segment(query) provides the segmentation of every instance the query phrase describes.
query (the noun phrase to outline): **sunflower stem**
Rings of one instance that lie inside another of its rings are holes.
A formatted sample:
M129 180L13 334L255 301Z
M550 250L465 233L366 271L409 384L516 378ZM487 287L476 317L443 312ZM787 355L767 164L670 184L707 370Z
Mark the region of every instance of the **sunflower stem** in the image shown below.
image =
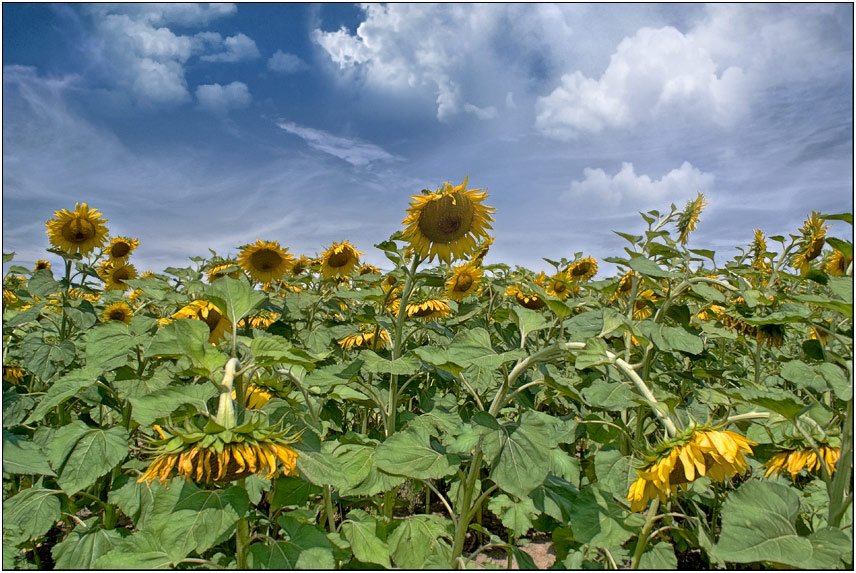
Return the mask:
M223 379L221 383L223 388L220 393L217 413L215 418L218 424L228 429L235 427L236 421L234 406L234 402L231 396L235 374L235 372L239 365L238 359L233 357L229 359L226 365Z
M403 337L404 321L406 314L406 306L413 287L416 270L421 260L418 254L414 253L412 262L409 269L406 270L406 276L395 324L394 341L391 357L391 361L397 359L400 355ZM396 431L396 414L398 398L398 374L392 374L390 379L389 402L387 415L389 422L387 430L387 437Z
M849 505L852 501L852 495L847 495L847 487L851 482L851 467L853 456L853 398L847 403L847 411L841 437L838 466L837 471L832 479L828 481L829 506L828 519L829 526L838 527Z
M236 552L237 570L247 570L247 556L249 545L249 541L250 537L249 532L249 525L245 516L238 520L236 530ZM243 488L244 479L241 479L240 482Z
M648 542L648 536L656 520L659 507L659 498L655 497L652 502L647 514L645 523L638 537L631 564L631 569L635 570L639 568L640 561Z

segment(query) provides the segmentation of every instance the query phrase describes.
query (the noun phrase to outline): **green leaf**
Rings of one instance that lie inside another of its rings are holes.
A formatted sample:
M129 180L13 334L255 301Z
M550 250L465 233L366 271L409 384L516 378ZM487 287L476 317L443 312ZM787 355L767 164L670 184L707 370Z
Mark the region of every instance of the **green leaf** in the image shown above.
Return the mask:
M10 252L12 253L2 253L2 261L4 264L13 260L16 253L14 252Z
M121 543L123 537L118 530L106 530L101 527L84 527L78 524L64 540L53 547L51 553L55 562L55 569L63 569L90 570L94 568L95 561L112 550ZM88 520L92 523L96 520Z
M396 475L401 475L417 479L435 479L454 474L460 464L460 458L453 454L444 454L431 447L430 439L427 431L417 431L410 428L394 434L378 446L374 454L374 458L378 468L385 472Z
M598 338L587 338L585 348L576 353L574 365L575 369L581 370L595 366L612 363L606 354L608 349L606 342Z
M37 486L24 489L3 502L3 523L4 529L10 525L20 527L24 536L29 539L34 539L47 533L51 528L61 517L61 503L58 496L62 492Z
M848 276L843 277L829 277L828 286L833 293L834 294L839 297L846 303L852 304L853 300L853 278Z
M321 494L322 489L300 477L290 476L282 476L273 480L273 490L271 502L272 506L276 507L293 506L302 506L308 501L310 497Z
M576 541L598 547L611 547L623 544L632 536L638 534L638 528L627 522L628 513L612 500L612 494L601 490L596 486L590 486L583 489L573 501L574 509L570 516L570 522Z
M406 569L447 568L451 557L451 549L448 543L441 538L450 538L449 521L435 515L413 515L398 521L395 528L389 536L387 540L391 557L398 568Z
M547 319L541 314L533 310L527 309L516 305L513 309L513 314L516 319L515 321L520 331L523 340L532 332L549 327Z
M614 383L603 380L596 380L592 385L582 390L581 392L587 403L594 407L612 411L622 411L628 408L638 405L635 399L637 397L632 387L629 383L618 382Z
M844 400L849 400L852 396L852 388L848 381L845 373L838 367L828 362L817 366L811 366L799 360L791 360L783 365L780 373L783 378L791 382L801 389L810 389L820 393L832 389L838 397Z
M362 350L359 355L359 359L363 361L363 368L366 372L378 374L378 373L393 374L405 376L411 375L419 371L421 367L421 362L418 357L409 353L395 360L389 360L381 357L371 350Z
M58 429L47 448L48 458L53 468L60 473L57 482L66 494L72 495L94 483L101 476L108 472L125 458L128 452L128 431L121 427L113 427L106 430L91 428L81 421L77 420Z
M94 568L99 569L140 570L171 569L174 562L163 547L160 535L150 531L138 531L126 538L113 549L96 560Z
M297 563L300 553L300 549L288 542L282 541L278 541L272 544L256 543L249 546L247 558L247 563L249 568L255 570L290 570L297 569Z
M711 285L704 283L694 283L692 286L692 291L703 297L706 301L720 303L725 302L726 296Z
M3 438L2 464L4 473L17 474L33 474L55 476L41 447L28 439L9 432L3 429Z
M298 445L299 456L297 462L297 467L301 476L316 486L330 485L338 489L350 487L351 483L349 479L343 475L342 462L328 451L307 451Z
M75 357L75 345L69 341L58 341L46 342L41 337L41 333L33 333L25 338L22 343L21 351L26 367L40 378L47 381L57 372L62 370L62 367L71 364Z
M368 496L389 490L405 481L403 477L390 475L378 469L375 457L376 447L376 441L370 440L368 444L358 444L348 443L337 446L334 453L340 460L342 467L342 472L349 482L348 486L340 488L340 495L363 495Z
M218 393L212 384L198 384L183 386L171 386L144 396L129 398L132 405L132 418L142 425L151 425L161 418L167 417L182 405L189 404L199 411L205 411L207 401Z
M853 256L853 247L852 243L839 239L832 237L826 237L826 243L846 256Z
M178 357L185 356L189 358L195 370L201 375L208 376L223 367L228 357L209 343L208 338L210 333L208 325L203 321L191 319L177 319L158 331L152 339L144 354L148 358L161 356L172 357Z
M128 479L125 484L110 491L108 495L108 501L116 506L133 521L136 529L146 529L154 507L155 497L163 491L164 487L160 482L156 481L150 484L137 482L136 477L124 476Z
M674 570L678 569L678 564L673 545L664 542L660 542L652 546L648 547L642 555L639 564L639 568L643 570Z
M129 331L128 326L119 321L110 321L89 329L85 337L86 345L85 353L87 365L98 366L103 371L109 371L124 365L128 360L128 353L137 343L137 339Z
M819 219L835 220L839 220L844 221L852 225L853 223L853 217L852 213L841 213L839 214L823 214L819 215Z
M701 337L696 334L694 334L683 328L667 326L662 326L661 331L663 338L672 349L692 354L702 354L704 347Z
M303 349L293 347L285 338L277 335L266 335L252 340L250 347L258 365L263 366L269 366L277 364L289 364L302 366L311 372L315 367L316 359Z
M562 478L552 475L548 475L544 482L529 494L534 506L538 511L553 518L560 523L566 523L574 509L574 501L578 492L576 486ZM575 482L579 482L578 474Z
M49 411L69 398L75 395L81 390L95 384L101 371L99 367L88 366L68 373L53 384L42 398L36 407L30 414L25 423L29 424L40 421Z
M385 542L378 538L376 531L376 524L373 520L369 521L355 521L348 519L340 525L340 532L350 544L355 557L362 562L380 565L388 569L391 568L389 548Z
M41 298L45 298L51 295L59 293L61 290L60 284L53 277L51 270L47 269L42 269L33 273L32 277L27 282L27 290L34 296Z
M429 346L423 346L412 350L416 355L429 364L457 375L468 365L474 365L484 368L499 368L503 363L520 358L526 354L519 349L498 354L493 350L489 335L486 330L480 327L467 330L465 329L458 333L450 345L446 348L440 348Z
M537 514L533 500L527 497L519 501L515 501L503 493L492 498L488 504L488 509L495 515L500 518L505 527L512 530L513 534L517 537L521 537L527 533L533 527L532 520Z
M810 537L800 536L795 524L800 507L799 494L792 488L782 484L768 481L752 481L731 492L723 505L722 514L722 531L715 549L716 556L725 561L739 563L770 562L783 564L789 567L812 569L830 569L839 567L841 557L851 546L845 536L839 536L824 529Z
M226 276L218 279L205 288L205 298L211 301L222 310L234 325L267 298L265 293L254 290L247 279L243 277L236 279Z
M555 429L546 426L544 419L538 416L536 412L528 410L522 415L518 427L505 426L497 433L493 434L494 440L498 439L501 450L498 458L493 464L491 478L503 490L521 499L525 497L546 478L551 466L551 450L556 446ZM491 445L488 441L485 445L485 452L489 450Z
M563 323L568 334L568 338L572 340L582 340L597 336L602 332L604 322L602 309L586 311L571 318Z
M662 278L671 278L675 274L664 270L655 263L641 256L637 256L629 259L628 264L633 270L649 277Z
M598 483L606 490L613 492L614 497L624 499L631 485L638 477L631 461L631 456L623 456L618 450L610 449L602 449L595 454L595 471Z

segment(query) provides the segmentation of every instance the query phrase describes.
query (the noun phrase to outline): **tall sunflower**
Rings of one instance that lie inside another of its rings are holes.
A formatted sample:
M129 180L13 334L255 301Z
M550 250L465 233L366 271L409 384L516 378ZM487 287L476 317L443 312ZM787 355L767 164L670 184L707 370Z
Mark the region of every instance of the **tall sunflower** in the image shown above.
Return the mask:
M437 319L448 317L451 313L451 309L448 305L445 300L435 299L428 298L418 302L408 303L405 309L407 318L415 318L427 322Z
M259 239L255 244L250 244L240 247L240 253L237 258L241 267L248 272L253 279L261 283L281 280L282 276L290 270L294 259L293 255L287 253L288 248L282 248L277 241L263 241Z
M105 322L112 321L118 321L129 324L133 316L133 312L129 306L123 301L119 301L111 304L107 307L102 315L102 317Z
M776 453L762 466L766 468L765 477L769 478L773 473L777 476L787 469L794 481L801 470L805 469L810 472L821 469L823 463L812 448L797 448L784 450ZM833 447L826 445L822 445L818 448L821 455L826 462L831 472L835 472L840 455L840 447Z
M358 271L360 275L373 274L377 274L381 272L381 269L375 266L368 264L363 264Z
M677 228L679 233L678 240L682 245L686 244L689 233L695 229L698 222L700 214L704 207L708 204L705 200L703 193L699 192L696 199L688 201L684 210L680 215L677 224Z
M213 344L222 339L225 339L225 334L232 329L231 322L213 303L202 300L195 300L172 315L172 318L178 319L183 318L201 320L207 324L209 328L209 335L208 342Z
M129 257L135 248L139 246L139 242L137 239L133 239L126 237L119 236L112 239L106 249L106 253L110 262L118 263L119 262L127 263Z
M596 260L592 257L586 257L568 266L566 273L568 280L575 282L584 282L592 278L597 273L598 267Z
M316 261L304 255L299 256L292 266L291 271L292 276L296 277L300 275L305 271L309 269Z
M492 228L489 223L494 220L490 215L495 212L495 208L482 205L482 201L489 195L479 189L466 190L468 178L457 188L446 182L436 193L426 192L421 195L412 196L413 201L407 210L409 214L402 222L406 227L402 235L412 248L421 258L432 260L435 256L445 263L460 259L475 252L478 239L489 239L488 230Z
M452 277L446 282L445 295L449 298L457 302L461 302L466 296L474 292L477 288L483 273L481 268L471 263L454 267L454 271Z
M761 271L765 271L767 267L764 253L766 252L767 248L766 240L764 234L761 230L754 230L754 239L751 248L753 255L752 267L756 270Z
M531 310L537 310L546 306L546 304L543 299L536 294L529 291L524 291L520 284L516 284L508 287L505 293L506 296L513 296L520 305Z
M823 225L827 220L820 218L819 212L813 211L811 215L807 218L801 230L800 246L800 250L793 260L792 267L799 269L803 275L809 270L810 262L820 255L825 243L825 234L830 225Z
M359 263L359 255L364 254L358 251L347 240L340 243L334 243L322 254L321 273L325 279L339 278L346 277L354 271Z
M631 511L637 512L644 510L650 500L657 496L664 503L667 497L676 494L678 485L685 490L687 484L702 476L706 476L715 481L723 481L729 477L750 470L743 453L753 454L751 447L758 444L736 433L729 431L695 429L691 434L677 439L661 448L659 455L637 471L638 478L630 487L627 498L631 503Z
M43 270L47 270L51 269L51 263L45 260L41 259L37 260L34 267L34 271Z
M209 284L222 277L226 276L237 279L241 276L242 272L236 261L227 260L220 264L214 265L207 270L207 277Z
M360 332L343 338L336 343L346 351L355 348L366 348L370 349L375 348L385 348L391 345L391 339L387 330L374 324L365 323L360 325Z
M281 314L276 312L262 309L257 311L250 316L241 319L238 323L238 328L248 326L262 330L266 329L280 318Z
M569 280L567 272L559 272L554 275L546 282L545 291L548 295L557 297L561 300L567 299L571 294L575 294L579 292L580 288L578 284L568 284Z
M473 264L480 266L482 265L484 259L488 253L490 248L494 241L494 237L489 237L478 245L477 250L473 256L470 262Z
M103 246L108 232L106 225L107 221L97 209L90 209L86 203L76 203L74 213L64 209L54 213L55 218L47 221L46 225L50 243L56 248L68 254L79 254L85 256L97 248Z
M99 274L105 282L104 290L126 290L131 287L124 281L136 279L138 276L136 269L133 264L125 264L121 262L113 263L106 261L100 266Z

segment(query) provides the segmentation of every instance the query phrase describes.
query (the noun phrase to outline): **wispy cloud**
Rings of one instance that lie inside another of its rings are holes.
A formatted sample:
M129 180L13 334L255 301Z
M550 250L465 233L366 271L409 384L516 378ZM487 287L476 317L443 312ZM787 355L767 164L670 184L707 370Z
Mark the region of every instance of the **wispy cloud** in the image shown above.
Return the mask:
M232 109L237 109L246 107L251 103L252 98L246 84L239 82L232 82L225 86L218 84L207 84L198 86L195 93L201 109L217 114L223 114Z
M285 53L278 49L270 58L267 63L268 69L283 74L289 74L308 69L309 65L296 55L289 53Z
M330 134L321 130L298 125L292 122L281 121L277 123L278 127L301 138L312 148L334 156L358 167L364 167L376 161L391 161L398 158L377 145Z

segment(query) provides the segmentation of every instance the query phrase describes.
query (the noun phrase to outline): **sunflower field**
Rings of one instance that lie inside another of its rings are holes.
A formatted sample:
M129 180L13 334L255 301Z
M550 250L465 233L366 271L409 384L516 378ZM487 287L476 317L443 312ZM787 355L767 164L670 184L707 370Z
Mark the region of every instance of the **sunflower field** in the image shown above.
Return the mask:
M812 214L789 237L756 235L721 267L710 250L686 248L707 203L702 193L681 208L646 212L621 253L607 259L616 275L597 279L598 260L581 252L554 262L550 274L490 261L492 209L485 191L467 188L467 181L414 196L399 230L376 246L390 262L386 271L361 262L358 248L347 240L326 246L313 257L293 255L277 241L255 237L232 257L191 257L189 266L139 274L133 263L139 240L113 234L103 213L82 203L47 220L47 235L61 266L38 260L34 269L18 266L10 253L3 288L3 569L454 569L480 566L573 569L717 569L754 568L853 569L853 242L827 235L827 220L852 221L852 214ZM526 549L536 543L550 543L555 561L537 564ZM499 551L500 565L482 559Z

